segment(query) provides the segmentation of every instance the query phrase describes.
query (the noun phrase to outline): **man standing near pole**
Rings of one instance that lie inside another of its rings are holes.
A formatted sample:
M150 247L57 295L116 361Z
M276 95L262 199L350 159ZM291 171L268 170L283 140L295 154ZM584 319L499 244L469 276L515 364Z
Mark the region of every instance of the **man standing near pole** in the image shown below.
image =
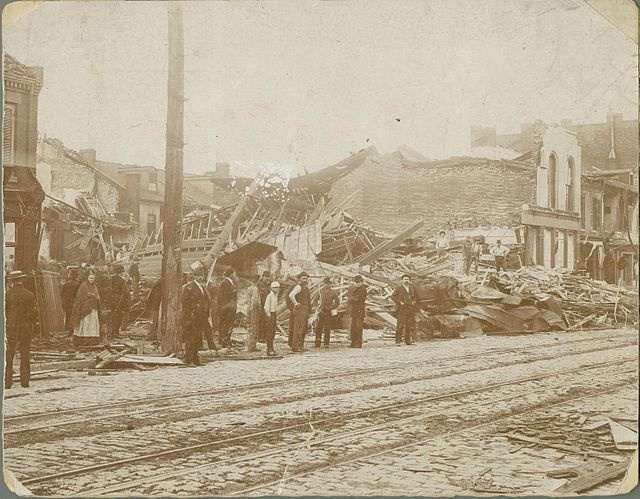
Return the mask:
M185 285L182 291L182 329L183 339L185 343L185 363L189 365L193 365L197 366L201 365L198 355L198 351L202 345L202 340L209 330L209 299L204 284L204 271L202 266L194 270L193 275L194 279Z
M396 317L397 321L395 341L397 346L401 346L403 338L406 345L412 345L412 333L415 321L414 317L417 300L417 295L410 281L410 276L405 274L402 278L402 284L395 289L391 296L392 300L396 303Z
M292 340L292 351L298 353L304 352L304 342L308 326L308 322L311 304L310 293L308 286L308 274L303 271L298 277L298 283L289 294L289 298L293 305L294 327L294 332Z
M130 300L129 290L125 281L122 277L124 269L122 265L116 264L114 268L114 275L111 280L111 312L109 320L109 338L116 339L120 337L120 329L122 325L124 315L129 312Z

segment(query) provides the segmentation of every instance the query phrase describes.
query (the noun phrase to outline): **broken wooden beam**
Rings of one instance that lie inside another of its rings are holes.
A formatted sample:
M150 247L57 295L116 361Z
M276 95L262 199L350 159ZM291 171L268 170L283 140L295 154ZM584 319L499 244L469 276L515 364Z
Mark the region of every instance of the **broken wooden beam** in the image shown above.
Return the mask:
M381 256L390 251L398 246L424 225L422 220L421 220L397 235L391 239L380 244L372 250L356 259L355 262L365 265L369 264L377 259Z

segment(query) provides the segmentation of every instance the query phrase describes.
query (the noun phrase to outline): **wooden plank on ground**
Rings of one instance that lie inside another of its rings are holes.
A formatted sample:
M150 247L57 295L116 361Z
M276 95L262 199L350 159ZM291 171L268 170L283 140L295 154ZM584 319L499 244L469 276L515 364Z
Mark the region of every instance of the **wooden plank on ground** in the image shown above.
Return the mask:
M580 476L555 490L554 493L561 494L574 494L586 491L596 486L619 477L626 473L629 467L630 461L625 460L621 462L610 466L605 466L594 472Z

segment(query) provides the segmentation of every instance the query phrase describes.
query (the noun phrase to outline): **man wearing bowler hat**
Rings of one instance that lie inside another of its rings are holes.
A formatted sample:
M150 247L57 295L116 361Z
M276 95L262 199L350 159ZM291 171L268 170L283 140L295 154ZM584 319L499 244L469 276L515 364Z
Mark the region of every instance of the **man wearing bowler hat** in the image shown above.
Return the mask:
M396 303L396 317L397 323L395 341L397 346L401 346L403 338L406 345L412 345L412 333L414 326L415 318L414 320L415 309L417 302L417 294L410 281L412 279L406 274L402 276L402 284L393 291L391 298Z
M11 286L5 294L6 342L5 389L11 388L13 379L13 361L16 351L20 351L20 383L22 387L28 387L30 379L30 350L33 327L37 319L37 313L34 295L23 287L23 280L26 276L20 271L15 271L8 274L7 279Z

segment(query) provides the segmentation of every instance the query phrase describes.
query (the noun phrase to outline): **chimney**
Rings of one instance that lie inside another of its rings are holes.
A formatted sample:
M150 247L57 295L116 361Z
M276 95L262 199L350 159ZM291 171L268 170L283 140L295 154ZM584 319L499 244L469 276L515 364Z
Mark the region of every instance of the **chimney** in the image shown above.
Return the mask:
M79 154L82 159L86 162L90 164L94 164L96 161L96 150L94 149L84 149L79 151Z
M497 142L496 135L496 128L477 126L472 126L470 134L471 148L482 147L486 146L495 147Z
M228 178L230 174L230 168L229 163L223 162L218 162L220 163L216 163L216 165L215 176L219 178Z

